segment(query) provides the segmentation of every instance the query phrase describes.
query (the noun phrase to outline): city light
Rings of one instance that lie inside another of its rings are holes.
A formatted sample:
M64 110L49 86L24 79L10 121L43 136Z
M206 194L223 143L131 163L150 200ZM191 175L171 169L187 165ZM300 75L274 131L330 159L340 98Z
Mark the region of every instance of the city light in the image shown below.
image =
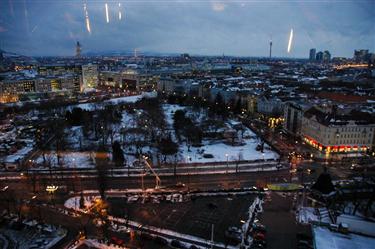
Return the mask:
M53 194L58 188L58 186L53 185L49 185L46 187L46 191L51 194Z

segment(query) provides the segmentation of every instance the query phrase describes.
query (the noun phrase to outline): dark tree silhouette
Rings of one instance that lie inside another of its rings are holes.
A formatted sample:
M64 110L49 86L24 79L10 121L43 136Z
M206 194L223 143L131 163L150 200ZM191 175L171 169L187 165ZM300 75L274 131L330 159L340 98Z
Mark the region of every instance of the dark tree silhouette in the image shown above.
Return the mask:
M124 153L119 142L117 141L115 141L112 146L112 159L116 166L120 167L124 165L125 160Z
M166 162L166 159L168 155L173 155L177 153L178 151L178 144L173 141L170 135L169 136L165 138L161 138L158 143L158 148L160 152L164 157L164 162Z
M107 180L107 176L109 164L109 161L108 154L104 147L101 146L96 153L95 158L96 167L97 173L97 186L102 200L105 200L105 192L107 188L108 183Z

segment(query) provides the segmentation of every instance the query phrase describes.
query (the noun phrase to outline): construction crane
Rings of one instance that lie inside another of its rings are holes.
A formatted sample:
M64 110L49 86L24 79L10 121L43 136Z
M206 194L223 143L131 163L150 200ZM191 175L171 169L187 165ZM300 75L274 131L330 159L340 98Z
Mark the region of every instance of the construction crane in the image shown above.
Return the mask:
M145 156L142 156L142 160L147 167L153 174L155 177L155 189L159 189L161 185L161 180L159 176L157 174L153 169L152 167L147 160L149 158ZM142 175L142 189L143 187L143 173Z

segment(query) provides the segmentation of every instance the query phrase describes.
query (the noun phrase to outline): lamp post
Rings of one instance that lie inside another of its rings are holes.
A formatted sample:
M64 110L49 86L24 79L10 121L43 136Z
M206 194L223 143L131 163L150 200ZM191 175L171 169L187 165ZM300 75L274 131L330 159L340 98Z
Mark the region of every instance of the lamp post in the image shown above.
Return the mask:
M264 171L264 165L265 157L265 153L262 153L263 162L262 167L262 171Z
M49 185L46 187L46 191L51 195L51 200L54 205L53 196L54 198L54 193L58 188L58 186L53 185Z
M226 174L228 174L228 169L229 165L228 158L229 155L227 153L225 154L226 158Z

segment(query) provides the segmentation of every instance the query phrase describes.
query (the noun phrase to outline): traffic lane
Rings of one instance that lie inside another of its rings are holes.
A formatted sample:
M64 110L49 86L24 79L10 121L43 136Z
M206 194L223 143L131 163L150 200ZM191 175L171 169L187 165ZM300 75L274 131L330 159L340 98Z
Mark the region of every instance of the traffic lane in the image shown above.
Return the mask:
M165 176L161 176L162 186L169 186L174 185L178 182L182 182L190 186L217 188L218 184L227 183L237 183L241 186L253 186L259 180L266 182L279 182L284 181L289 178L289 170L281 170L279 171L251 172L247 173L218 174L200 175L187 175ZM3 181L3 184L14 190L23 190L27 192L32 192L35 184L35 189L39 192L44 190L47 185L52 184L60 186L66 186L69 191L74 190L84 190L97 189L98 185L98 179L94 176L90 178L81 178L79 175L75 178L48 177L35 180L28 179L27 177L21 180L9 180ZM114 177L108 176L106 182L107 188L120 189L141 188L141 177L137 177L133 176L129 177ZM147 175L148 176L144 176L144 187L151 188L155 187L155 177Z

